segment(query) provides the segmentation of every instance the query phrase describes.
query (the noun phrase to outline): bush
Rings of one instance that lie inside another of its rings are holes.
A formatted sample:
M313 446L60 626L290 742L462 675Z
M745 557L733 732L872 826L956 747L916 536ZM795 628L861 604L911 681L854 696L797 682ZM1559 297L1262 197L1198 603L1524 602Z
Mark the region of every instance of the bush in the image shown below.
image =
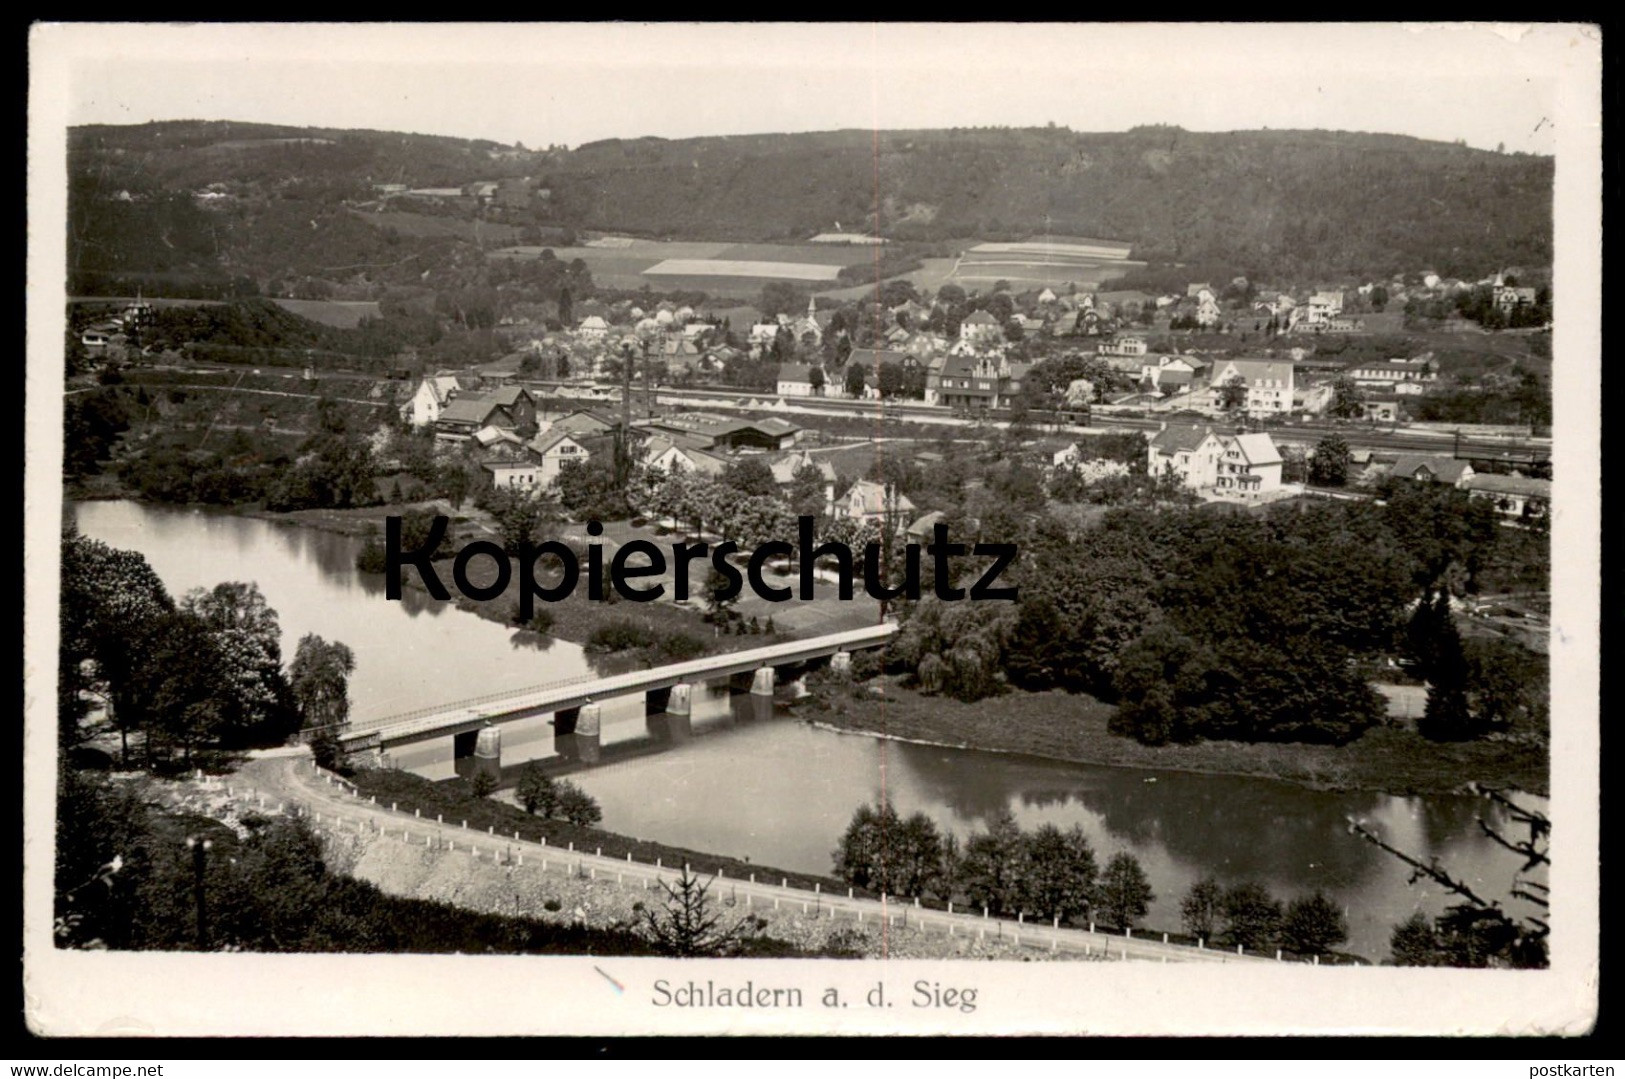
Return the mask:
M641 623L622 618L608 621L598 626L589 637L586 647L596 651L616 652L655 645L658 639L653 630Z
M601 822L603 814L600 806L592 797L574 783L567 780L557 783L557 814L572 824L583 827Z
M676 631L663 635L658 646L659 659L671 662L679 662L699 657L706 652L707 646L704 640L686 632Z
M498 788L498 780L486 771L481 771L474 774L470 781L471 792L475 798L487 798Z

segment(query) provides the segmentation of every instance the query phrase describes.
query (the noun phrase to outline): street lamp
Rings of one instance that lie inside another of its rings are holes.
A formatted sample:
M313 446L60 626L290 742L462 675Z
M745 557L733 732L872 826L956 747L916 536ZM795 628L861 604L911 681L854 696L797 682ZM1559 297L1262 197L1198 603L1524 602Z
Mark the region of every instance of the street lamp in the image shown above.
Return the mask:
M212 840L189 836L186 840L187 847L191 850L194 874L194 892L196 919L196 943L200 952L209 950L208 940L205 893L205 869L207 852L212 848Z

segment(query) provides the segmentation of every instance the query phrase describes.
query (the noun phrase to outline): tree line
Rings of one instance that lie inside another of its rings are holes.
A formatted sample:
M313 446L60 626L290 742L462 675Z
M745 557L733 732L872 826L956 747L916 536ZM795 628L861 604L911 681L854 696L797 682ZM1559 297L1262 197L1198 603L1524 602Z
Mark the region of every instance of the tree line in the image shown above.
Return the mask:
M1117 929L1139 928L1156 897L1141 863L1130 851L1118 851L1102 863L1080 825L1065 830L1049 823L1024 831L1006 808L989 817L983 829L963 839L943 831L921 811L903 819L888 800L856 809L832 856L835 874L854 887L902 898L925 897L982 908L996 916L1023 915L1061 925L1102 925ZM1184 931L1212 946L1222 943L1257 951L1279 946L1302 955L1325 954L1348 939L1347 923L1342 911L1320 890L1283 904L1258 882L1244 882L1225 889L1211 875L1195 883L1180 903Z

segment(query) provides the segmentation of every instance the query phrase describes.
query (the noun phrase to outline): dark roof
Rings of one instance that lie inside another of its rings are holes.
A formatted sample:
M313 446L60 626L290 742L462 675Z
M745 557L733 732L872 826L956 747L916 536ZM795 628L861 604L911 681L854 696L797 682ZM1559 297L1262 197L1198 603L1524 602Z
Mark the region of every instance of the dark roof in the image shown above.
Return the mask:
M1519 476L1488 474L1476 474L1466 482L1466 488L1470 491L1481 491L1493 494L1518 495L1528 497L1551 498L1551 481L1543 479Z
M1444 457L1434 457L1414 455L1399 456L1390 473L1396 477L1413 478L1419 470L1426 469L1437 481L1454 484L1461 480L1465 469L1469 467L1468 462Z
M1151 438L1151 445L1164 454L1195 450L1212 432L1211 427L1199 427L1192 425L1174 425L1161 430Z

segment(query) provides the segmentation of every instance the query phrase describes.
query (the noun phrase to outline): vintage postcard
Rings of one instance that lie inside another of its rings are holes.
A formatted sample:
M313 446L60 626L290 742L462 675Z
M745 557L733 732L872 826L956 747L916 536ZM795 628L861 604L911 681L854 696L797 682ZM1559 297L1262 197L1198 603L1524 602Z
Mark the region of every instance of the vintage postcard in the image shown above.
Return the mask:
M31 34L25 543L25 992L29 1025L41 1036L669 1034L1584 1034L1597 1008L1601 31L1568 24L116 24L37 25Z

